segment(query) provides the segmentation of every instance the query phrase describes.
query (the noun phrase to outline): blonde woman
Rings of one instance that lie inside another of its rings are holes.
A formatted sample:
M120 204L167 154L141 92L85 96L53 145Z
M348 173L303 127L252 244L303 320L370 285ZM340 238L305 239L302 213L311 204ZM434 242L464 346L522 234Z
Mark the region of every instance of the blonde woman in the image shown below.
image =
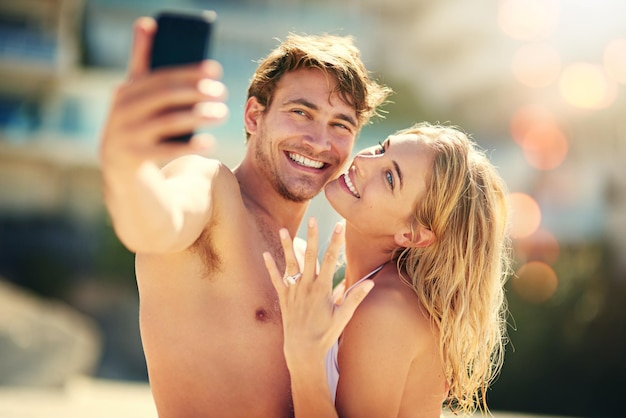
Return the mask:
M345 219L345 225L337 224L325 256L317 269L318 235L315 219L309 220L305 260L296 260L291 237L284 228L280 233L286 260L285 274L280 274L272 257L265 253L266 265L279 296L284 332L284 351L291 378L291 387L296 417L439 417L446 407L461 415L472 413L478 408L488 411L485 399L486 390L502 365L505 339L505 302L503 286L508 270L507 210L505 185L493 166L472 140L456 128L422 123L392 134L380 146L369 148L357 154L348 170L325 187L326 197L335 210ZM333 297L332 280L345 231L345 279Z

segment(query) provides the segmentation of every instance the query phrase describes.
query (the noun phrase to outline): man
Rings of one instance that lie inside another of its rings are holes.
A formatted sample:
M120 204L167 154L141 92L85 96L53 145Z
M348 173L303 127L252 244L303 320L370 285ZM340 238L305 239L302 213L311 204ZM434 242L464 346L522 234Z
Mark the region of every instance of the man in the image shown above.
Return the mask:
M101 159L106 201L118 237L136 256L136 273L139 291L141 335L153 394L160 417L292 417L289 375L283 356L281 318L276 294L264 265L262 253L268 251L285 267L277 230L284 226L294 236L310 201L338 171L349 157L357 134L387 96L390 90L371 81L350 38L291 36L262 62L253 77L244 111L244 122L248 143L245 156L233 172L217 161L192 154L204 148L207 139L196 135L189 144L163 143L163 138L194 130L201 125L219 122L226 118L225 87L219 82L221 67L214 61L178 68L150 72L148 66L151 44L156 27L153 19L143 17L137 21L128 81L116 90L101 141Z

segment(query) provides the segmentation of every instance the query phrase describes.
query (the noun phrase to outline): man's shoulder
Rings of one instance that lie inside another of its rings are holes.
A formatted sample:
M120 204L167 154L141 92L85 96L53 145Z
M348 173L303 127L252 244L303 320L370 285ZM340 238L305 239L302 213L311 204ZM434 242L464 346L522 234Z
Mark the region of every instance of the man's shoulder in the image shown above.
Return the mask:
M225 206L225 210L229 211L234 209L232 204L242 206L241 192L238 181L233 171L225 164L219 160L205 157L198 155L185 155L174 160L163 168L166 176L179 176L187 181L198 182L200 186L198 190L202 189L202 183L208 182L207 185L212 195L220 197L213 202L221 206Z
M182 174L199 173L205 175L214 176L218 174L227 177L234 177L233 172L224 163L219 160L205 157L199 155L191 154L178 157L170 162L163 167L163 171L168 174Z

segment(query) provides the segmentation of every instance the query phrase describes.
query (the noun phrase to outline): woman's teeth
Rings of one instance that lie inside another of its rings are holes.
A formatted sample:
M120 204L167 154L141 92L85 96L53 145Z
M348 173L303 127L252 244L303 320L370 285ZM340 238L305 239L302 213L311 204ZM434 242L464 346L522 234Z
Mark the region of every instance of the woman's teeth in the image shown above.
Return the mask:
M355 197L360 198L360 194L359 194L357 189L356 188L353 184L350 178L348 173L344 173L343 175L344 181L346 185L350 191Z

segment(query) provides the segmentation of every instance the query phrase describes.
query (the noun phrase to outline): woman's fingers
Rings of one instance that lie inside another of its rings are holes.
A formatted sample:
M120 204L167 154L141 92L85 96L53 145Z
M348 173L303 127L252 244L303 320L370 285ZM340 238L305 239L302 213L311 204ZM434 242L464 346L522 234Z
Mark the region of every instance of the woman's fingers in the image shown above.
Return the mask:
M308 221L307 226L307 243L304 258L303 275L302 279L307 283L315 280L317 272L318 254L318 226L315 218L311 217Z
M374 287L374 280L365 280L353 287L340 305L335 305L334 316L337 324L341 330L343 330L352 317L356 309Z
M282 227L279 231L279 234L284 253L285 259L285 275L294 275L300 272L300 268L297 260L293 246L293 242L287 229Z
M312 218L308 221L307 246L304 255L304 266L300 269L293 241L288 231L283 228L279 232L285 263L285 270L280 272L275 259L268 251L263 254L265 264L273 285L277 292L280 304L285 338L286 356L298 351L300 347L317 347L325 353L337 339L353 315L356 309L370 291L374 284L370 279L354 287L342 303L338 305L333 302L332 281L340 251L344 241L344 225L340 223L335 227L321 265L319 275L316 275L318 246L318 226L316 220ZM301 273L303 274L295 284L284 283L284 277Z
M324 255L321 266L319 276L323 278L320 284L328 291L332 293L332 289L333 277L337 267L340 251L344 242L344 225L341 223L337 223L332 233L329 245Z
M285 285L282 279L282 275L279 271L274 259L269 252L264 252L263 256L266 268L270 276L271 281L273 285L277 292L281 306L282 308L282 300L285 289Z

